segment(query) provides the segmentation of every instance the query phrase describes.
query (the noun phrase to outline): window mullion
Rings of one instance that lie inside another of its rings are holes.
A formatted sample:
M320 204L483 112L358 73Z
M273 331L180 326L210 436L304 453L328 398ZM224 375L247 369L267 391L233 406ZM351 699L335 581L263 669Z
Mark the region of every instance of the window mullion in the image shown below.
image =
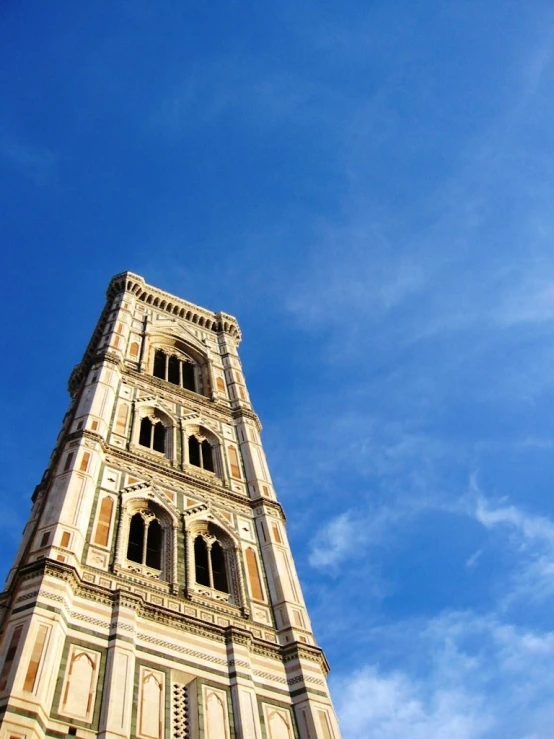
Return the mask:
M212 547L211 543L207 543L207 550L208 570L210 587L213 589L214 585L212 565Z
M167 354L165 354L164 371L164 376L166 383L168 380L168 371L169 359L169 355Z
M142 564L146 566L146 555L147 549L148 533L149 525L150 521L145 521L144 532L143 548L142 557Z
M183 382L183 363L180 359L179 362L179 384L182 389L184 387Z
M203 458L203 454L202 443L199 439L199 456L200 468L204 468Z

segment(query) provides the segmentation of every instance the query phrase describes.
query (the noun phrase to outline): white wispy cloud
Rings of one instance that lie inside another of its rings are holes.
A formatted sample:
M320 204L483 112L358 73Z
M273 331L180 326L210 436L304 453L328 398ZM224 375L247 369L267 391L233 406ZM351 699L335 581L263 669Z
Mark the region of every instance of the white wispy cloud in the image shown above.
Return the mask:
M404 736L416 739L480 739L491 726L492 720L476 697L459 689L436 689L427 700L423 695L429 688L422 682L412 680L404 673L381 674L376 667L370 666L355 672L352 676L334 683L335 701L339 716L344 739L397 739Z
M466 560L465 565L467 569L472 569L476 568L481 557L483 553L483 549L478 549Z
M498 604L500 610L507 611L522 604L540 603L554 598L554 521L546 515L532 513L514 504L510 504L506 498L493 500L488 499L480 488L476 478L473 474L470 479L470 491L468 497L460 499L461 507L486 529L495 535L494 546L496 550L513 554L514 560L507 576L508 580Z
M487 528L492 528L504 526L517 534L521 544L544 543L554 551L554 522L543 516L530 514L513 505L500 505L496 507L484 498L480 497L477 502L475 514L476 519Z
M554 683L548 666L554 655L554 634L518 627L493 615L479 615L471 611L448 613L424 623L415 621L377 629L376 640L397 642L397 650L407 649L413 657L411 670L368 664L352 673L332 677L332 688L345 739L396 739L402 735L417 739L499 739L520 739L524 736L549 739L553 710Z
M341 574L340 566L355 550L358 556L370 548L390 539L390 533L395 524L404 517L408 515L405 509L398 506L392 506L374 507L369 510L365 507L354 510L349 510L331 518L320 528L316 532L310 543L309 562L311 566L324 571L328 574Z
M351 512L345 512L328 521L325 525L316 535L311 544L311 552L308 560L313 567L326 568L330 566L336 566L356 545L359 534L353 516Z
M554 321L554 288L552 284L554 277L554 259L547 257L534 266L532 271L523 278L508 295L504 295L501 304L493 314L493 318L500 326L511 327L523 324L540 324Z

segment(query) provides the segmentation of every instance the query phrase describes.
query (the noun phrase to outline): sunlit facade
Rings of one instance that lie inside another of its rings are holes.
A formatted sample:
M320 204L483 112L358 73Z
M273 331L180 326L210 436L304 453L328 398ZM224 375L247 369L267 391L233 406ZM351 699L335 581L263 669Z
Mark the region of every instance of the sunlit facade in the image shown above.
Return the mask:
M106 305L81 362L74 370L68 383L72 400L48 467L32 498L34 505L0 603L3 622L0 649L0 739L78 736L83 737L159 739L341 739L326 683L327 663L314 638L287 539L284 516L273 487L260 437L261 426L250 402L237 350L242 335L233 316L211 312L147 285L141 276L125 273L115 276L108 287Z

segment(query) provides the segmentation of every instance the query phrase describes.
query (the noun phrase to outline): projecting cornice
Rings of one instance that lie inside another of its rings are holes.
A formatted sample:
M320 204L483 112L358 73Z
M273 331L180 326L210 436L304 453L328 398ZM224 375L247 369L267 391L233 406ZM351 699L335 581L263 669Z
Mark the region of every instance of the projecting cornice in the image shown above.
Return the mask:
M129 272L124 272L114 276L109 284L106 295L109 300L122 292L129 292L135 295L138 300L158 310L187 321L201 328L217 333L226 332L235 339L236 343L240 343L241 337L240 329L236 318L228 314L221 312L215 313L147 284L142 276Z

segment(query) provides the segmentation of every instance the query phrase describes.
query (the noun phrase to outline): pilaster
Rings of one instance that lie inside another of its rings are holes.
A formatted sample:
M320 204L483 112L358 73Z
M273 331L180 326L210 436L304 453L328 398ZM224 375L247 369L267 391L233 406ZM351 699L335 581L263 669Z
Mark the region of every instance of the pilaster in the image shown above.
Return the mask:
M252 636L250 632L233 627L229 627L226 634L227 652L230 684L235 722L236 739L261 739L262 735L257 704L257 699L253 679L253 674L250 650L250 646L252 642Z
M116 594L113 605L108 649L104 699L99 729L99 739L123 739L130 735L132 714L136 651L137 619L137 611L141 600L120 590Z

